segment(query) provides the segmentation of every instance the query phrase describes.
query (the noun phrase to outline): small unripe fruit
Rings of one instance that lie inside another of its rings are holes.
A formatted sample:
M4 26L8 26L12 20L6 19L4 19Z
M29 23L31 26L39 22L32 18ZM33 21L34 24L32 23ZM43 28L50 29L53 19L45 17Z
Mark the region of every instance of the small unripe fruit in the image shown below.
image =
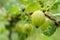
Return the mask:
M39 10L35 11L31 16L32 24L34 24L36 26L41 26L45 21L45 16L43 12Z
M47 29L50 25L50 19L46 18L45 22L44 23L41 27L42 32L43 31Z
M15 28L15 29L17 32L21 32L23 24L19 24L21 25L17 24Z
M27 23L28 24L24 24L22 29L23 33L28 34L30 34L31 33L33 29L32 25Z

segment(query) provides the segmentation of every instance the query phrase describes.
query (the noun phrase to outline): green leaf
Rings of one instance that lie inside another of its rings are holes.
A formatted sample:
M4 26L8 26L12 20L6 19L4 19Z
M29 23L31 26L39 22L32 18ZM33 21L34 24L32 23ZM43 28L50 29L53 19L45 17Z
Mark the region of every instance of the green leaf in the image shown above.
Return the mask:
M18 33L19 39L21 40L25 40L25 38L26 38L24 33L20 32L22 33Z
M34 2L30 4L26 7L26 11L29 12L34 12L34 11L39 9L40 7L41 9L41 5L37 2Z
M13 5L12 5L8 8L7 13L7 14L10 18L11 16L14 17L18 14L19 14L19 10L17 6Z
M42 33L46 35L49 36L53 35L56 30L56 27L54 23L52 21L50 25L47 29L48 30L46 30Z
M40 4L42 8L44 5L43 1L44 2L45 1L39 0L39 4Z
M21 20L22 20L26 21L27 15L26 17L25 13L21 12L21 17L20 15Z
M8 10L8 14L9 13L17 12L18 10L19 9L15 6L11 6Z
M52 7L51 5L51 10L54 11L56 11L58 7L58 3L55 3L55 5L54 3Z
M57 27L55 34L54 32L54 36L53 34L50 38L49 36L49 40L60 40L60 27L58 29Z
M20 2L18 3L24 4L25 4L25 5L33 2L33 0L17 0Z

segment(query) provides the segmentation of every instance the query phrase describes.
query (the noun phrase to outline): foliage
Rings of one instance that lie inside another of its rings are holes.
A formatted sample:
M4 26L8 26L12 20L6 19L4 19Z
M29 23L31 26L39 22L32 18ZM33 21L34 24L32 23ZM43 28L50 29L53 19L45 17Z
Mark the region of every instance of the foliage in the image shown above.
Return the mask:
M60 21L60 10L59 12L60 8L60 0L0 0L0 40L50 40L51 37L51 40L60 40L59 36L60 34L59 35L60 31L59 33Z

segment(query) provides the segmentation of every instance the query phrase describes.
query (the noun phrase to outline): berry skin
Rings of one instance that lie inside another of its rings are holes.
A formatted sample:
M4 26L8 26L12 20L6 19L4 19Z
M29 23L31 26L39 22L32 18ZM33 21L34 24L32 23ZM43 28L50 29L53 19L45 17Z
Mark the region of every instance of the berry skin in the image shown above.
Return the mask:
M45 21L45 16L43 12L39 10L35 11L31 16L32 24L34 24L36 26L41 26Z
M43 31L47 29L50 25L50 21L47 17L45 21L45 22L41 27L42 32Z
M27 24L24 24L22 29L23 33L28 34L30 34L32 32L33 28L31 24L25 23Z

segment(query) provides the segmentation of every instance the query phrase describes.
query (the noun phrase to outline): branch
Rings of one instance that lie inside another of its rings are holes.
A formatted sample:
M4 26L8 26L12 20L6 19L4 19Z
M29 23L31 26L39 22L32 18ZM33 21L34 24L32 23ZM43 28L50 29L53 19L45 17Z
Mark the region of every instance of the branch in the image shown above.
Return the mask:
M43 10L44 15L55 23L55 24L58 28L60 25L60 21L59 23L56 19L45 13L46 11L47 10ZM29 15L32 15L34 13L32 12L28 13L24 13L28 16ZM25 10L25 8L21 10L24 12Z
M12 15L11 20L7 20L9 21L9 25L6 25L7 29L8 27L9 33L9 37L8 35L9 39L10 40L12 40L11 36L12 34L12 29L14 25L15 24L21 19L19 18L21 15L22 14L17 14L19 15L16 15L15 19Z
M46 17L53 21L58 28L60 25L60 24L56 19L45 13L44 13Z
M9 40L12 40L11 36L12 34L12 28L14 24L15 24L20 20L22 19L18 18L22 15L20 14L18 14L18 16L17 14L15 18L13 17L12 16L10 21L9 19L9 23L11 24L7 25L5 25L9 27ZM23 8L22 11L23 13L25 10L25 8Z
M13 29L9 28L9 40L12 40L11 36L12 34L12 30Z

